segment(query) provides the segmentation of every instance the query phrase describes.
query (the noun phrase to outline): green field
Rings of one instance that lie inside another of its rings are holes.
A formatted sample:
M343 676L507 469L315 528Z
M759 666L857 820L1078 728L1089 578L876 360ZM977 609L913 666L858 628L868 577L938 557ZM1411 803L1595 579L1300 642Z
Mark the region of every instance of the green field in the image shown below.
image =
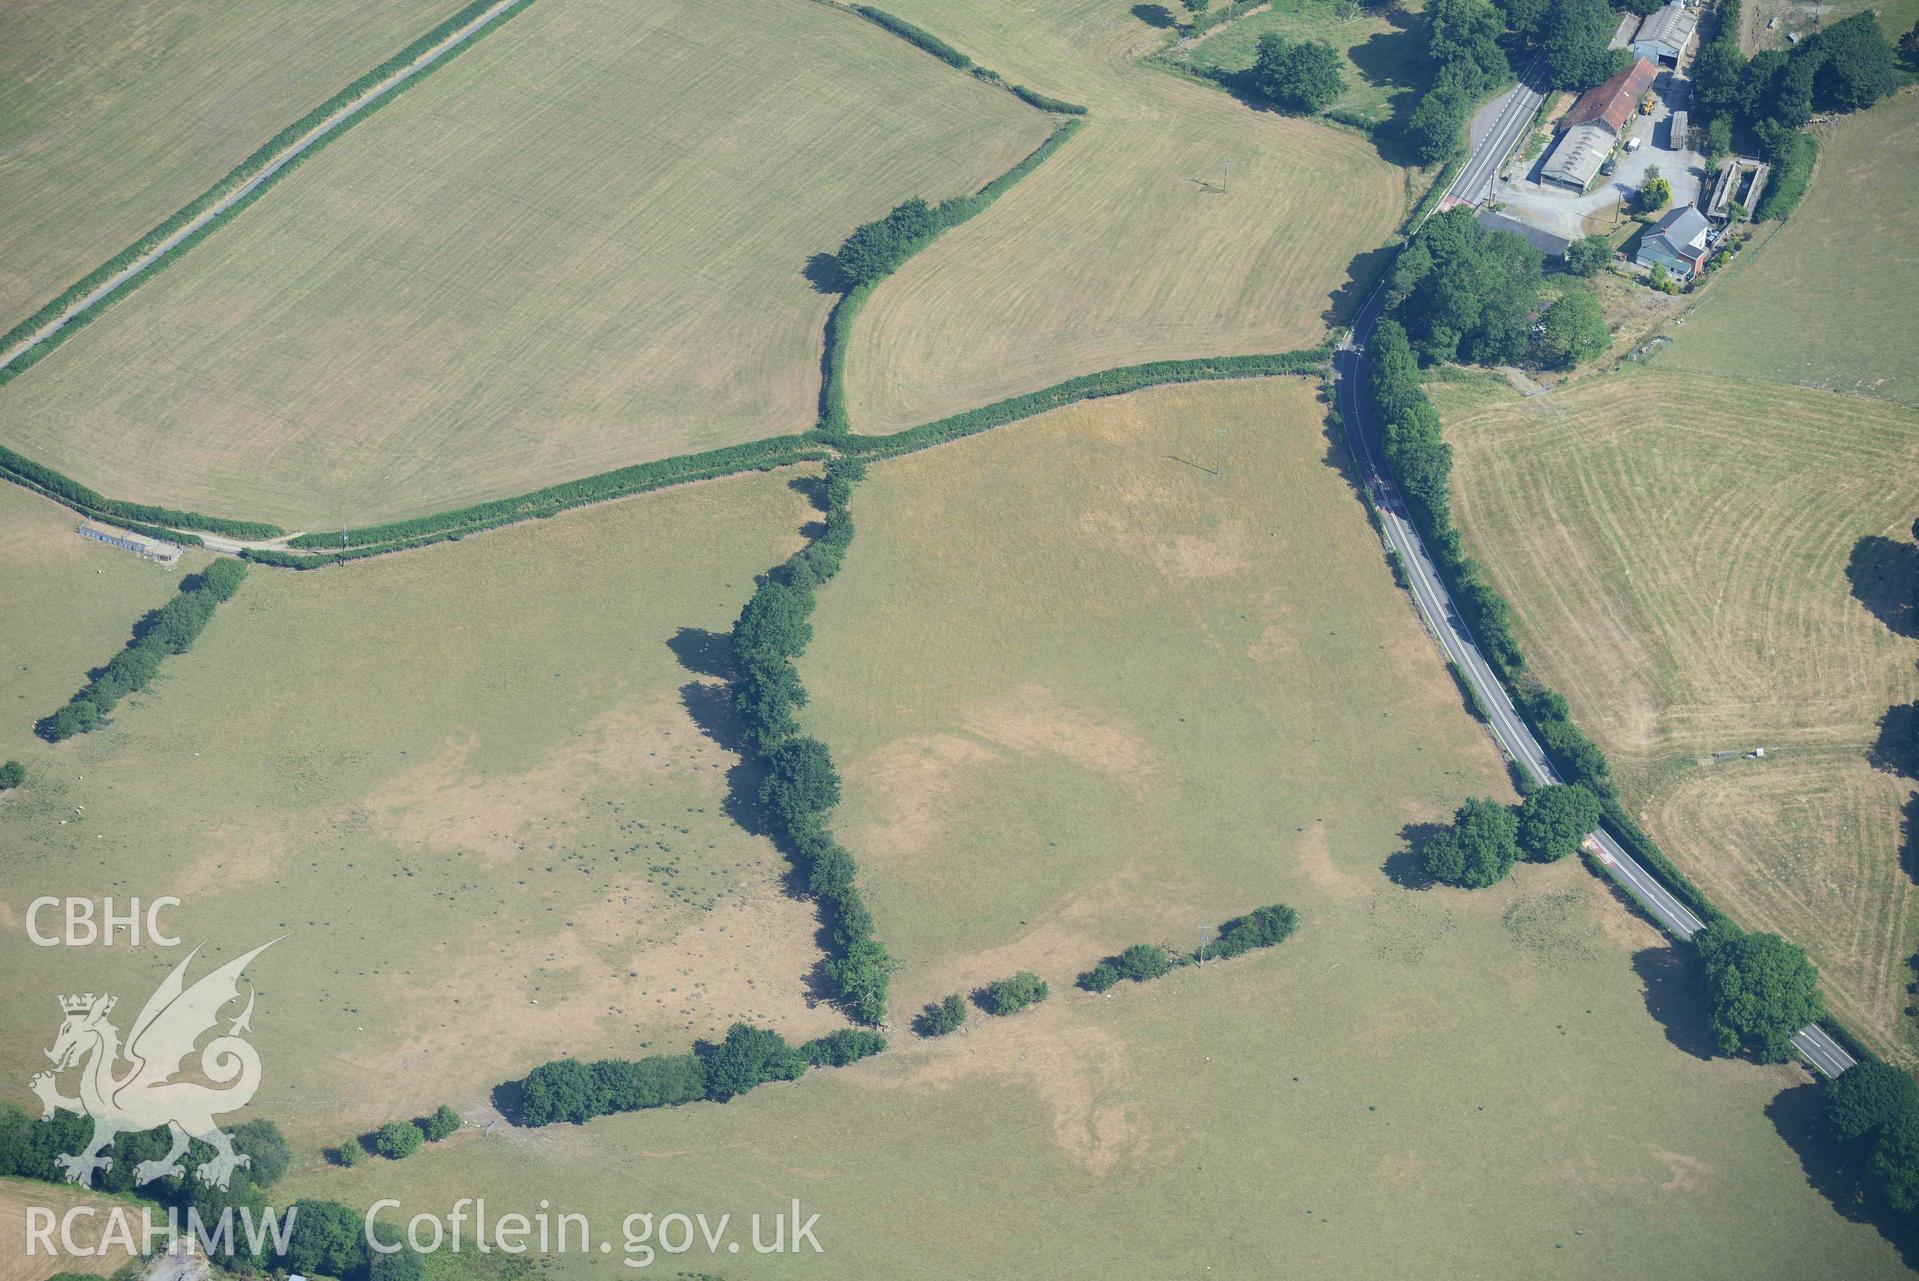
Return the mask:
M133 6L98 0L16 0L0 8L0 210L0 330L4 330L195 197L278 130L457 9L459 0L350 0L305 5L281 0L150 0Z
M1323 41L1341 54L1346 91L1333 104L1333 109L1373 123L1386 123L1410 110L1424 81L1426 60L1416 26L1420 5L1364 10L1348 0L1278 0L1272 7L1220 28L1192 48L1185 59L1195 66L1240 73L1254 65L1259 37L1270 31L1293 41Z
M1217 90L1135 62L1164 35L1110 0L1037 6L1010 0L912 0L890 6L1013 79L1090 106L1092 121L1065 149L981 216L938 240L877 289L855 325L849 351L848 406L857 431L890 431L1112 366L1154 359L1289 350L1321 341L1356 260L1385 242L1406 209L1406 174L1383 161L1367 138L1322 124L1250 109Z
M1919 166L1892 161L1919 151L1919 92L1908 91L1865 112L1839 120L1826 139L1811 190L1788 224L1748 261L1740 262L1674 334L1675 342L1659 361L1731 376L1761 378L1873 395L1919 406L1919 363L1912 338L1911 301L1919 289L1919 246L1910 234L1909 209L1919 197Z
M606 0L536 4L313 158L258 203L10 386L0 400L0 441L113 495L275 521L290 529L340 526L432 511L642 461L807 428L817 409L822 321L832 300L806 277L810 257L834 250L852 227L916 193L934 199L970 191L1021 159L1047 135L1047 118L853 16L802 0L711 7L680 0L634 9Z
M1805 946L1821 968L1829 1007L1877 1050L1919 1062L1919 1038L1906 1015L1907 958L1919 943L1914 883L1903 863L1902 809L1914 793L1911 778L1876 766L1881 716L1919 696L1918 650L1908 624L1887 625L1919 585L1909 527L1919 507L1919 413L1875 400L1691 373L1645 371L1600 378L1529 399L1444 386L1438 399L1457 458L1457 510L1468 544L1515 607L1520 643L1540 677L1565 694L1578 721L1611 755L1629 805L1682 868L1746 927L1772 929ZM1765 761L1710 758L1764 746Z
M663 1256L656 1268L752 1277L1159 1276L1330 1276L1664 1276L1683 1258L1688 1276L1895 1276L1900 1258L1872 1229L1844 1220L1810 1186L1793 1147L1818 1096L1801 1070L1696 1058L1698 1024L1673 953L1578 864L1525 869L1488 892L1410 891L1384 874L1405 824L1433 819L1470 792L1505 794L1504 772L1384 568L1358 499L1333 466L1312 386L1281 381L1156 391L1088 404L878 467L854 498L861 529L843 573L823 591L806 668L809 723L831 741L848 777L840 829L859 855L882 935L905 957L894 1023L918 1000L1027 965L1053 981L1055 996L1034 1011L926 1042L897 1029L888 1055L734 1101L540 1130L470 1134L404 1162L299 1171L287 1190L445 1214L456 1198L486 1196L491 1214L536 1205L589 1214L617 1248L619 1218L636 1211L747 1215L800 1202L820 1216L821 1257ZM1112 946L1144 937L1189 944L1221 916L1278 898L1300 909L1302 930L1279 949L1096 997L1070 989L1072 974ZM555 1276L612 1275L611 1259L557 1257Z
M783 893L784 859L728 815L738 758L706 732L726 733L717 678L687 669L670 642L711 668L709 632L727 628L761 572L793 550L810 509L783 474L718 481L318 575L255 571L190 652L170 659L152 690L116 710L111 727L53 748L24 742L25 715L10 718L6 748L29 766L31 789L0 802L0 849L5 849L1 1079L23 1083L59 1024L56 992L114 990L132 1010L179 955L163 949L40 949L26 941L23 911L38 894L180 895L175 932L223 958L286 932L258 964L257 1042L268 1071L256 1105L304 1147L445 1102L482 1117L491 1086L558 1052L635 1052L643 1044L677 1047L743 1016L810 1033L840 1025L837 1013L805 1004L806 973L818 962L815 909ZM35 522L9 517L0 562L10 656L34 715L52 710L168 588L133 556L103 549L61 566L75 595L119 585L117 555L141 578L109 602L43 609L52 560L78 538L18 533Z

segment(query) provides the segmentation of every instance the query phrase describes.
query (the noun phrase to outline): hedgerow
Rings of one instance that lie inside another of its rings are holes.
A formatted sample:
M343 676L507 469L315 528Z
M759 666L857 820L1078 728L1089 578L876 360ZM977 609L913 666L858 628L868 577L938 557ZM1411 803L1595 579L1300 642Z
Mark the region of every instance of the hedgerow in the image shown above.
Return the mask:
M838 446L861 457L878 458L914 452L1084 400L1125 394L1151 386L1186 382L1302 374L1313 372L1331 359L1332 348L1320 347L1296 352L1147 363L1081 376L1042 390L1018 396L886 436L849 435L835 441Z
M1767 186L1755 214L1759 221L1787 219L1800 202L1809 186L1819 151L1818 140L1802 130L1793 133L1779 145Z
M874 287L940 234L982 212L1067 142L1085 122L1077 119L1062 122L1030 155L970 196L956 197L929 207L918 197L900 204L884 218L858 227L847 238L835 256L851 284L828 316L825 334L819 431L832 438L844 437L850 430L844 391L847 348L854 320Z
M1064 100L1041 93L1021 84L1009 83L1005 86L1012 94L1034 107L1049 112L1077 116L1088 115L1088 108L1083 105Z
M0 446L0 473L22 486L41 493L81 513L109 519L147 535L200 544L199 539L170 527L183 526L238 538L261 539L276 537L285 531L270 524L224 519L191 511L132 503L107 497L61 473Z
M82 687L64 707L36 722L35 731L49 742L59 742L100 727L122 697L145 689L158 673L163 657L188 650L211 618L217 605L233 597L247 573L247 565L235 559L217 559L202 572L183 579L178 592L159 608L146 614L135 626L133 636L124 649Z
M246 559L281 568L305 569L429 545L531 519L543 518L574 507L662 488L755 470L764 471L824 457L825 452L811 436L784 436L631 466L509 498L495 500L424 517L353 529L304 534L287 542L290 548L338 549L318 556L266 549L246 549L241 553Z
M856 3L852 9L866 19L904 39L928 53L961 70L971 70L975 64L972 58L924 29L877 7Z
M0 336L0 351L11 347L58 318L62 312L152 250L271 165L276 157L329 117L381 81L398 72L492 6L497 0L475 0L414 40L397 53L348 84L261 145L204 192ZM486 26L430 66L407 78L311 144L268 176L260 185L190 236L168 250L167 257L131 279L0 370L0 386L17 376L100 312L198 242L199 238L238 212L304 160L352 127L523 9L532 0L516 0Z

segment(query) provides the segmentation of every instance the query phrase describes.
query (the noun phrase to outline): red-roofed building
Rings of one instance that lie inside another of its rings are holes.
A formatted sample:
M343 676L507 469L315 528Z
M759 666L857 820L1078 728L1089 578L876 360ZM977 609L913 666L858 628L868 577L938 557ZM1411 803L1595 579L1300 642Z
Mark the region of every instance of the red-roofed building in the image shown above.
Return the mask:
M1622 136L1641 99L1651 87L1658 74L1658 66L1644 57L1637 59L1628 69L1585 92L1559 122L1561 130L1591 124L1601 126L1616 137Z

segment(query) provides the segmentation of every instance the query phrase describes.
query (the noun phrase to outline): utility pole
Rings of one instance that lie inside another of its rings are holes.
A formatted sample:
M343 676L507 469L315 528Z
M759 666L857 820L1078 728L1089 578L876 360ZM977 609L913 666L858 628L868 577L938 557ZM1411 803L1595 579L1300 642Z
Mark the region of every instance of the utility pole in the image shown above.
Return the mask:
M1226 157L1223 163L1222 194L1229 192L1230 184L1230 157Z

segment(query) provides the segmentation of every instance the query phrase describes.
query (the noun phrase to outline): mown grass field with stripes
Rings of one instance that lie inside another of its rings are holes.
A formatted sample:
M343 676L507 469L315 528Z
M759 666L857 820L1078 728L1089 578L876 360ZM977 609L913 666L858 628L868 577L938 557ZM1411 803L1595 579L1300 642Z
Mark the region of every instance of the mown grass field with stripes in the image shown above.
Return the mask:
M1691 373L1641 371L1594 380L1530 399L1477 386L1440 388L1439 401L1456 454L1457 509L1471 548L1515 607L1521 644L1541 677L1566 695L1580 724L1610 753L1630 805L1680 866L1747 927L1771 929L1806 946L1822 970L1831 1008L1877 1049L1919 1062L1904 986L1919 932L1906 807L1912 798L1909 716L1881 717L1919 697L1919 649L1909 604L1919 583L1919 552L1909 531L1919 490L1919 413L1874 399ZM1713 761L1713 754L1761 748L1766 759Z
M137 5L91 0L19 0L0 7L0 232L0 332L6 329L199 194L280 128L459 7L459 0L341 0L315 5L266 0L146 0Z
M1501 763L1385 569L1358 497L1334 465L1314 385L1293 379L1161 389L1079 405L873 468L853 499L860 530L843 571L822 591L804 667L807 727L827 737L846 777L837 828L856 853L880 933L901 958L887 1054L735 1100L527 1131L471 1132L405 1160L298 1172L291 1191L444 1214L457 1198L484 1196L492 1213L551 1205L587 1214L600 1232L635 1210L770 1214L796 1197L817 1223L823 1255L658 1255L654 1270L775 1278L1192 1277L1313 1276L1668 1276L1676 1259L1700 1275L1897 1277L1903 1265L1880 1235L1833 1212L1794 1152L1821 1098L1800 1069L1703 1058L1693 980L1674 951L1576 862L1526 867L1487 891L1413 890L1386 874L1404 825L1438 818L1466 794L1508 794ZM1072 988L1074 973L1125 942L1197 943L1221 918L1276 898L1300 910L1300 932L1278 948L1094 995ZM926 1041L905 1028L918 1003L1026 967L1051 981L1040 1006ZM575 1253L552 1259L554 1277L606 1276L607 1263Z
M335 527L433 511L670 455L805 429L817 413L822 325L832 299L807 276L811 257L833 251L853 227L915 193L933 199L969 192L1024 157L1048 134L1048 118L851 15L803 0L711 7L678 0L637 10L606 0L534 5L304 164L273 191L7 388L0 406L0 440L107 493L217 512L243 512L293 529Z
M1919 246L1909 234L1911 210L1919 199L1919 165L1888 161L1919 154L1919 91L1908 91L1866 112L1844 117L1826 131L1815 179L1800 209L1749 262L1740 262L1673 334L1675 341L1658 362L1730 376L1762 378L1877 396L1919 406L1919 343L1914 342L1913 299L1919 296Z
M1062 152L980 217L942 238L875 290L856 324L848 356L848 406L857 431L892 431L1099 369L1146 360L1288 350L1312 346L1324 336L1355 259L1384 243L1407 207L1407 173L1386 163L1366 137L1320 123L1251 110L1220 91L1134 62L1164 35L1110 1L1035 6L1008 0L912 0L891 6L1010 78L1091 107L1091 122Z

